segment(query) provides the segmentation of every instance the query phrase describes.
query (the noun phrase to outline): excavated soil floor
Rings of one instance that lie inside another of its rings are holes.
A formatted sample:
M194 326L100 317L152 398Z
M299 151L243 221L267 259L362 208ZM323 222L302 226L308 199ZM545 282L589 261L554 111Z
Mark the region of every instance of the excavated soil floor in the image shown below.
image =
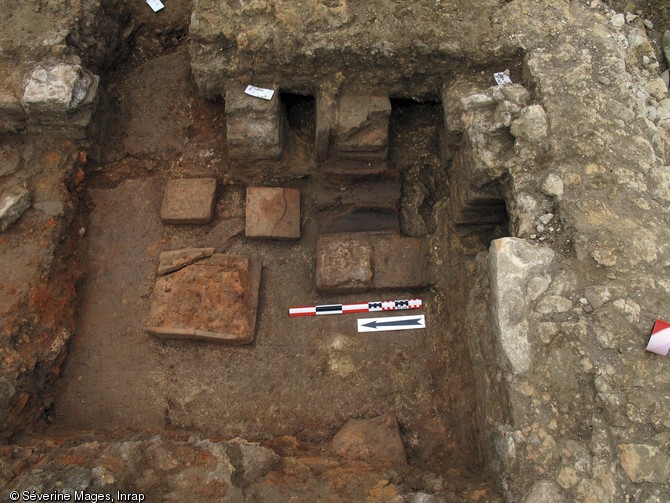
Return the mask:
M317 209L321 205L319 183L293 166L304 166L305 152L296 147L313 129L308 101L288 120L293 128L284 172L261 166L233 168L226 163L224 105L202 101L189 75L187 47L178 43L143 61L131 56L126 66L117 70L107 88L112 108L112 122L98 154L91 156L85 208L84 267L87 274L80 294L79 317L50 418L52 434L83 430L181 430L200 432L212 437L239 437L262 440L289 434L314 443L328 440L346 420L389 413L397 416L411 464L443 473L449 469L475 474L481 467L475 428L475 389L465 341L459 327L466 299L460 295L468 281L466 263L501 230L491 228L453 230L445 210L446 179L438 157L440 105L397 101L392 119L390 164L402 171L404 178L421 181L433 191L420 210L432 235L431 254L439 257L453 247L452 260L432 263L434 287L421 291L392 291L353 295L318 295L314 287L316 239L324 226ZM255 343L246 347L226 347L214 343L161 340L144 333L160 251L197 246L213 246L220 252L261 257L264 263ZM253 241L243 238L244 186L255 184L299 188L302 195L302 237L298 242ZM290 319L289 306L422 297L428 329L358 335L355 315ZM193 226L164 225L159 218L159 209L168 177L215 176L219 183L215 217L211 225Z

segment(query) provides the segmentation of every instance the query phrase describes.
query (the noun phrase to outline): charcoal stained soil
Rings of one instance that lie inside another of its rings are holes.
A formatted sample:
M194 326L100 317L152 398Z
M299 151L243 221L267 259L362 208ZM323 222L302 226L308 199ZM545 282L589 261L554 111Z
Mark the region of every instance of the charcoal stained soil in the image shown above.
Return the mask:
M98 156L89 163L83 258L86 277L81 291L77 325L49 420L54 434L86 430L176 430L200 432L211 437L241 437L259 441L290 434L312 442L326 442L346 420L390 413L397 415L410 463L434 472L462 474L481 470L475 427L475 390L465 342L458 325L466 300L458 293L468 282L466 263L493 237L485 233L447 230L444 178L437 155L439 105L400 103L392 120L391 161L408 180L421 181L434 191L420 210L433 237L429 236L431 255L445 254L445 246L460 250L449 263L430 261L434 286L422 291L395 291L340 295L317 294L314 285L316 240L323 227L318 211L320 193L313 178L293 169L283 178L277 169L232 167L226 163L224 105L202 101L188 73L188 49L179 43L142 60L130 59L107 84L115 118ZM169 249L210 246L221 252L262 258L263 267L255 343L242 347L227 347L213 342L161 340L143 331L149 312L159 253ZM244 212L244 189L250 184L299 188L302 195L302 238L298 241L248 240L239 231ZM289 306L422 297L427 323L426 330L357 334L355 315L290 319ZM169 226L160 222L159 210L168 177L214 176L219 183L214 221L208 225ZM295 130L288 148L314 129L309 119L288 117ZM298 165L305 154L297 148L293 159L284 159L284 165Z

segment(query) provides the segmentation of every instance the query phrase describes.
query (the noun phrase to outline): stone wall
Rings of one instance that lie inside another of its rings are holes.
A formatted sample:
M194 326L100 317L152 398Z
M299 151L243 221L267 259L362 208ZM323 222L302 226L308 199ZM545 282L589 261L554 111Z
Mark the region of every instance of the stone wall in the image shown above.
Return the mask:
M237 81L270 87L279 83L284 90L315 95L317 90L328 83L346 79L350 86L368 91L375 88L390 94L418 97L422 95L436 97L443 77L464 66L478 66L497 61L503 66L514 57L514 48L491 43L489 13L499 8L497 0L480 1L474 10L470 2L459 0L447 2L420 1L409 4L398 0L387 2L353 2L346 0L327 2L295 2L288 0L269 0L246 2L222 2L215 0L196 0L190 28L192 71L201 93L208 98L224 97L226 87Z
M527 107L509 127L515 141L506 175L501 176L514 237L495 241L480 268L490 283L491 331L475 315L471 315L472 357L479 378L481 423L488 430L490 459L499 475L504 493L510 501L540 502L573 501L665 501L669 490L670 450L668 423L670 379L663 375L667 362L644 349L654 319L664 316L669 292L663 274L669 261L666 196L669 96L657 77L655 57L639 19L628 24L622 17L595 4L589 8L558 2L540 13L532 2L509 3L497 19L505 35L525 49L525 76L535 104ZM470 310L480 312L488 290L481 283L472 290ZM521 21L532 15L535 21L521 31ZM542 26L552 31L549 42Z

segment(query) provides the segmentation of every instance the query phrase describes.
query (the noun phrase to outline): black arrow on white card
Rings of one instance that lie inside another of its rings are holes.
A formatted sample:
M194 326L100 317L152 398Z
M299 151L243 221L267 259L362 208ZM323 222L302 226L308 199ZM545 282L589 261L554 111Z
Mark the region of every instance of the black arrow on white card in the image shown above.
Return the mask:
M378 318L358 319L358 332L371 332L396 330L421 329L426 328L425 321L425 315L418 316L402 316Z

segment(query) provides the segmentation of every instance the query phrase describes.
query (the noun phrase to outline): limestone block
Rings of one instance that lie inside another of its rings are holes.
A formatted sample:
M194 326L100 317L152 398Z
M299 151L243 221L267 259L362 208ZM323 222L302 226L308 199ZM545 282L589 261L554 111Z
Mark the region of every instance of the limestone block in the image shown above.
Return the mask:
M21 101L23 107L32 123L38 126L43 125L72 127L84 130L90 122L96 107L98 98L99 77L79 65L66 63L45 63L37 66L24 78L24 89Z
M216 189L216 180L212 178L199 178L195 179L171 179L167 183L161 207L160 217L163 222L171 224L205 224L210 222L213 216L213 207Z
M317 262L316 285L318 290L351 291L363 291L369 289L372 283L372 247L367 243L354 239L331 237L326 237L318 239L317 246Z
M370 289L415 288L425 287L427 282L426 271L425 244L421 239L401 236L393 232L384 233L352 233L325 235L317 241L317 263L316 282L318 290L339 292L362 291Z
M285 123L281 110L279 93L275 92L271 100L267 100L247 95L242 87L232 86L225 93L225 103L227 126L227 141L230 158L251 160L264 159L278 159L282 153Z
M518 106L523 107L527 106L530 100L530 95L529 91L519 84L514 84L510 85L502 86L502 92L505 99Z
M341 97L338 104L336 124L334 130L334 141L333 148L335 157L371 161L386 159L388 150L389 121L391 110L391 106L389 98L385 96L347 95Z
M348 421L333 438L331 446L335 453L346 458L360 460L372 463L399 465L407 464L406 457L396 418L391 415L384 415L369 419L353 419Z
M300 239L300 194L299 189L262 187L248 187L246 195L246 223L245 232L247 237L286 239Z
M26 210L31 206L31 192L19 186L2 193L0 197L0 232L4 231L21 217Z
M477 187L481 182L473 183L472 178L474 174L471 169L472 156L462 151L457 154L452 163L450 179L451 195L450 202L453 219L457 225L469 225L499 223L504 221L506 217L506 209L499 183L494 181Z
M543 108L539 105L532 105L523 109L518 119L512 122L510 129L513 136L518 140L522 140L530 142L538 142L547 137L547 123L546 114Z
M499 367L517 374L525 373L530 368L531 350L529 339L532 308L526 296L527 287L531 279L544 273L553 260L554 252L548 247L536 246L522 239L514 238L502 238L492 242L490 250L491 309L493 330L497 348L497 359Z

